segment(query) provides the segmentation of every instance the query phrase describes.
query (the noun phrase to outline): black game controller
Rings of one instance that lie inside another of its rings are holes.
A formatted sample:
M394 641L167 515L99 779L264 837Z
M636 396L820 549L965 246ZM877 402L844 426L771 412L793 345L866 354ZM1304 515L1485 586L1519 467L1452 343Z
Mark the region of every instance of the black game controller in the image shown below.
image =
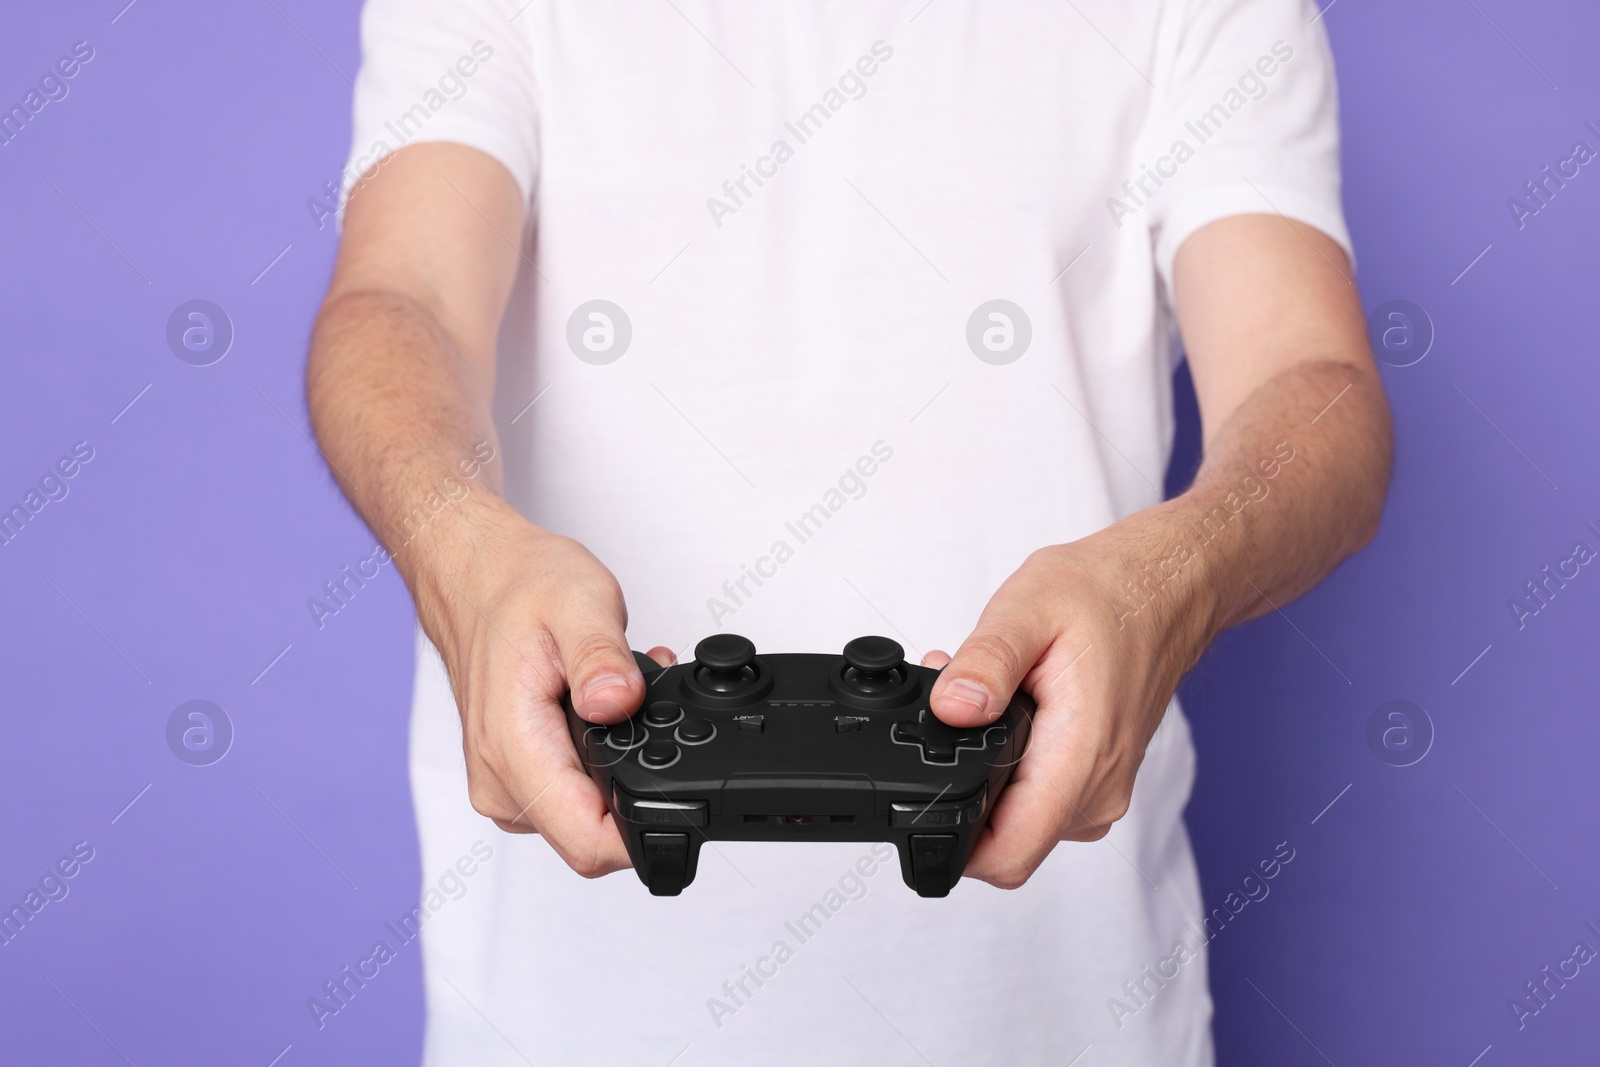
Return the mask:
M637 873L653 895L675 896L694 879L703 840L889 841L898 847L903 878L922 897L944 897L959 880L981 829L1026 746L1035 704L1022 692L993 724L967 729L951 727L932 716L928 699L938 671L905 663L901 646L886 637L860 637L846 644L842 655L794 654L759 656L750 640L722 633L699 642L693 662L665 669L635 652L648 687L640 714L607 728L584 721L564 700L574 744L609 803Z

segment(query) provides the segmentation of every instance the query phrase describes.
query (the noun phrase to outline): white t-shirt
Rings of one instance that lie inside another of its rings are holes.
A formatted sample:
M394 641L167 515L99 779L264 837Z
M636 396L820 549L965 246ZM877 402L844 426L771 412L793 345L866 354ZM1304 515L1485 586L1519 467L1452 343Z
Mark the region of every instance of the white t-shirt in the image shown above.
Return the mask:
M1347 243L1339 199L1336 97L1330 56L1313 8L1302 0L1086 0L1060 5L945 0L847 3L368 0L349 180L402 144L448 139L499 158L530 199L524 266L503 331L496 402L511 501L541 525L580 539L618 576L629 605L631 645L681 648L718 629L745 634L766 651L834 651L853 636L883 632L920 654L959 645L990 595L1032 549L1081 537L1156 501L1172 439L1170 269L1178 245L1200 226L1226 215L1278 212ZM943 900L920 900L869 844L718 843L703 848L697 880L678 898L652 898L631 872L592 882L570 873L539 836L504 836L469 807L456 713L437 655L422 641L413 716L412 774L426 886L434 887L481 838L492 851L455 899L434 892L424 928L428 1064L963 1064L1201 1065L1212 1063L1201 893L1181 816L1194 777L1191 736L1175 704L1151 742L1129 813L1102 843L1061 845L1024 888L1008 893L968 879ZM827 924L803 940L791 926L820 902Z

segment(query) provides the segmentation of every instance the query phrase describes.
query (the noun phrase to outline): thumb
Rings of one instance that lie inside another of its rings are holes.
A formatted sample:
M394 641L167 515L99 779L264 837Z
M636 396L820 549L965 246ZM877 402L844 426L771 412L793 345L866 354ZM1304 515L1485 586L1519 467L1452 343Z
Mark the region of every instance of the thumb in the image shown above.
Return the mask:
M643 700L645 689L644 679L627 644L620 620L590 613L551 626L575 709L582 718L594 723L609 724L623 720L637 710Z
M960 727L981 726L993 721L1003 713L1020 683L1045 652L1051 639L1043 620L1008 604L990 601L974 631L954 654L932 689L930 707L936 717L950 725Z

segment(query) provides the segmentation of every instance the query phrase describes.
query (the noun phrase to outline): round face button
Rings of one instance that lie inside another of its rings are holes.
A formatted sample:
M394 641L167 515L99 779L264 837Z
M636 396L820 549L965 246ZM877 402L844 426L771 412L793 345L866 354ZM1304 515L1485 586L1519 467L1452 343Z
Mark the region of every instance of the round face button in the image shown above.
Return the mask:
M679 760L681 752L677 745L668 740L654 740L645 744L639 755L639 761L642 766L652 769L660 769L671 766Z
M629 719L609 727L606 738L606 744L615 749L627 751L645 743L650 736L644 724L635 719Z
M684 715L683 709L677 703L670 701L658 701L650 705L646 710L643 717L646 723L651 726L662 727L669 727L677 723Z
M678 728L676 732L676 739L686 745L696 745L703 744L709 741L715 736L716 728L712 722L698 718L691 718L684 721Z

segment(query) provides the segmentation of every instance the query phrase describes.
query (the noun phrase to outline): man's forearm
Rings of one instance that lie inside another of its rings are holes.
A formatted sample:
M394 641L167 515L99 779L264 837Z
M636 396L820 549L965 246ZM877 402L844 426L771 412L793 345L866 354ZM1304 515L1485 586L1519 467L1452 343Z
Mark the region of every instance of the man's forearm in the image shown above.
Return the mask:
M474 541L510 510L498 497L500 473L497 442L490 414L490 388L450 335L421 304L399 293L357 290L333 297L323 308L314 333L307 382L311 418L323 451L347 496L390 551L424 614L466 567L474 555Z
M538 832L575 871L593 877L629 866L628 855L601 794L575 752L561 698L570 691L574 710L596 724L620 721L639 707L646 685L627 643L625 602L613 575L579 543L534 527L503 501L491 411L499 327L519 269L526 206L514 176L492 157L464 145L434 141L406 146L368 174L346 206L339 261L313 337L307 384L312 420L330 466L354 505L392 553L413 594L419 620L443 661L460 716L467 792L473 808L510 833Z
M1121 625L1155 621L1176 629L1177 643L1195 657L1223 629L1268 611L1310 589L1340 561L1364 545L1375 534L1387 483L1391 450L1390 424L1380 382L1371 368L1330 360L1299 364L1265 383L1247 398L1213 435L1205 459L1192 487L1175 498L1114 525L1104 534L1123 543L1120 555L1129 562L1113 612Z

